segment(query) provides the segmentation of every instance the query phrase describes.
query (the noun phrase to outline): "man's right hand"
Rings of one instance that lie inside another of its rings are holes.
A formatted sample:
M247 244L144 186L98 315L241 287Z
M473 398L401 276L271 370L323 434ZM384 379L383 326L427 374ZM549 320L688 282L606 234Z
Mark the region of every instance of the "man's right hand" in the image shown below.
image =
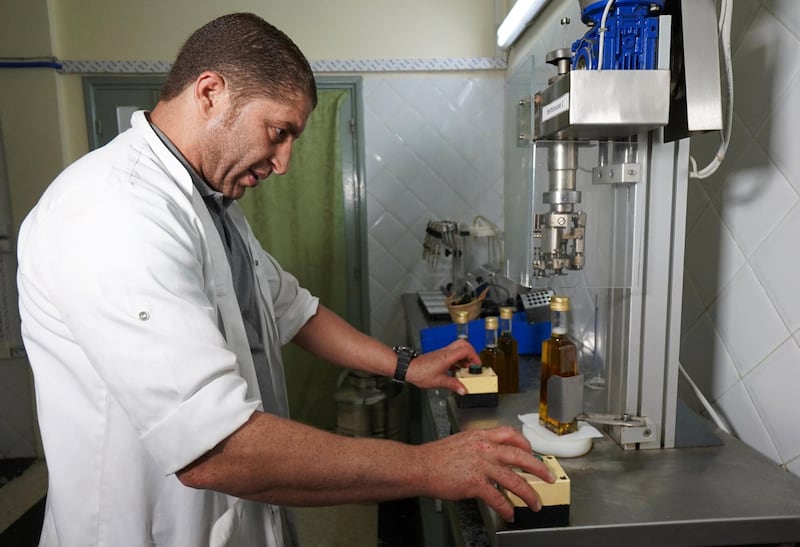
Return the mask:
M556 479L542 461L534 456L530 445L523 435L511 427L499 427L494 429L473 430L452 435L443 439L418 446L423 457L419 462L422 466L420 472L426 475L430 497L452 500L471 498L480 498L506 521L513 520L513 506L509 500L496 486L501 486L517 495L536 511L541 510L541 501L534 489L512 469L519 468L552 483Z

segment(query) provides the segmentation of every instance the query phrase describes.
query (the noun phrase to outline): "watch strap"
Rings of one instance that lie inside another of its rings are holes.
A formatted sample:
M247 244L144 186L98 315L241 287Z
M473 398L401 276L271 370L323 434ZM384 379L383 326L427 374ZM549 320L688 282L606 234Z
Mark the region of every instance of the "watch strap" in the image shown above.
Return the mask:
M397 364L393 379L394 381L401 382L405 382L409 365L414 358L418 356L417 352L411 348L403 346L394 346L393 349L397 355Z

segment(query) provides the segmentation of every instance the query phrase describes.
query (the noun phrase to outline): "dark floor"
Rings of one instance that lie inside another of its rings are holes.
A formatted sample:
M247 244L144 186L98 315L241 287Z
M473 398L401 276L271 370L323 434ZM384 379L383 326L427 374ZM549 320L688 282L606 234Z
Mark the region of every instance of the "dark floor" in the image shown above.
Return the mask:
M4 459L0 459L0 487L22 474L26 469L32 465L35 460L32 458L8 458Z
M378 547L416 547L424 544L418 498L405 499L380 503L378 510Z
M9 527L0 533L0 547L37 547L44 514L45 501L43 498ZM4 485L22 474L35 460L31 458L11 458L9 459L0 459L0 488Z
M44 497L8 528L0 534L0 547L36 547L38 543L44 515L45 503Z

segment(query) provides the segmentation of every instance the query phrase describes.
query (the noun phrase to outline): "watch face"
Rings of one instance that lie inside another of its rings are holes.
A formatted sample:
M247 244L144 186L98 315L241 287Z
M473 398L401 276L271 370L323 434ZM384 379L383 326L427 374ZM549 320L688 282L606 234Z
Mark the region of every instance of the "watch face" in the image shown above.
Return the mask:
M393 347L393 349L397 354L401 354L411 356L412 358L417 356L417 355L416 351L411 348L403 346L397 346Z

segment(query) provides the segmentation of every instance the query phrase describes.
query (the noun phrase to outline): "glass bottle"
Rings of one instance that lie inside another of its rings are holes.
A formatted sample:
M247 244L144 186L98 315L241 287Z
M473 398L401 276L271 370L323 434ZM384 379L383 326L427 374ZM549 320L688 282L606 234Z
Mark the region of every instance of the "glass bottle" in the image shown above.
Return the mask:
M505 387L505 392L502 387L500 393L515 393L519 391L519 364L518 343L512 334L512 325L513 315L515 311L515 307L501 307L500 311L498 348L504 353L506 361L506 367L508 371Z
M570 308L568 297L553 295L550 303L551 317L551 337L543 342L541 356L541 376L539 410L540 423L558 435L563 435L577 431L577 422L574 420L570 422L562 422L548 415L548 381L552 376L570 377L578 375L577 352L575 344L568 337L568 312Z
M503 389L506 380L504 379L508 376L507 365L504 353L498 347L498 317L485 317L486 344L484 348L480 353L481 364L485 367L491 367L494 371L498 378L498 393L506 393Z
M469 318L469 313L466 311L458 311L455 315L454 321L456 325L456 329L457 339L462 339L469 342L468 326Z

